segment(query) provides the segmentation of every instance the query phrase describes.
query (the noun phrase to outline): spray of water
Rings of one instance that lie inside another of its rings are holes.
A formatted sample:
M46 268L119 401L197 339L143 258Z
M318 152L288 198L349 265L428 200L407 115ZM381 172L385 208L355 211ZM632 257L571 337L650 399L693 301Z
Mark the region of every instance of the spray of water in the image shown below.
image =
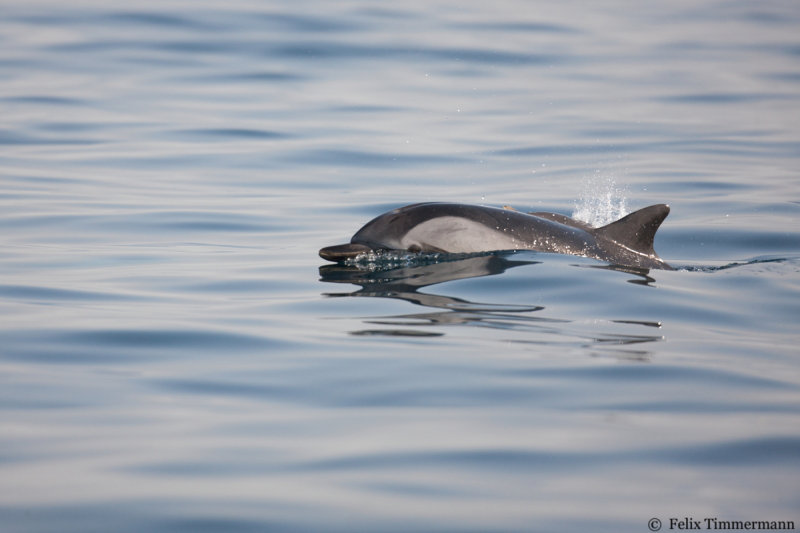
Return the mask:
M626 187L617 185L614 175L603 173L597 173L583 180L580 199L576 203L572 217L596 227L602 226L621 218L627 214Z

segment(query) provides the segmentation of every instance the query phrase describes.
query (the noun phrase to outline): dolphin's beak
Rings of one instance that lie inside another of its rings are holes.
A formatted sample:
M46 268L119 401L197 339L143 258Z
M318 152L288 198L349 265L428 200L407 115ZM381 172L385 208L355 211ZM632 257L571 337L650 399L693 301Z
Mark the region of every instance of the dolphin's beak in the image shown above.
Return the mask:
M355 257L360 254L372 252L372 249L366 245L353 243L348 243L346 244L336 245L323 248L319 251L319 255L324 259L335 262L342 261L349 258Z

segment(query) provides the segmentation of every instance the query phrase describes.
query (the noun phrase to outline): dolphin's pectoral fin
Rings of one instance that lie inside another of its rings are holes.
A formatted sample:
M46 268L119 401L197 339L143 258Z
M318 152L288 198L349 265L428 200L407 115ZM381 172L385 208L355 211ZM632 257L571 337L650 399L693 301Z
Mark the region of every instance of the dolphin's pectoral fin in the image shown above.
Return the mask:
M596 235L611 240L636 252L650 256L656 256L653 246L654 238L657 230L670 211L669 205L658 204L641 209L607 225L594 230Z
M331 261L342 261L349 258L355 257L363 253L368 253L372 251L370 247L362 244L352 243L347 243L323 248L318 252L321 258Z

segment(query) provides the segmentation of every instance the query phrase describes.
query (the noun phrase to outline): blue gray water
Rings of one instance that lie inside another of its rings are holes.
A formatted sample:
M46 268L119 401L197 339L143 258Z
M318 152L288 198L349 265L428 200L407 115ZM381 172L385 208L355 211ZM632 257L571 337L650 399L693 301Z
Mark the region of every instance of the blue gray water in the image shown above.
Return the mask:
M0 8L0 517L3 532L512 531L646 531L650 518L716 517L722 520L800 520L800 36L800 10L795 0L756 2L328 2L148 1L140 2L5 2ZM584 258L532 253L498 254L440 263L425 261L343 267L323 264L318 248L345 241L370 217L405 204L435 199L561 212L599 223L649 204L669 203L673 210L656 237L656 250L679 270L635 273Z

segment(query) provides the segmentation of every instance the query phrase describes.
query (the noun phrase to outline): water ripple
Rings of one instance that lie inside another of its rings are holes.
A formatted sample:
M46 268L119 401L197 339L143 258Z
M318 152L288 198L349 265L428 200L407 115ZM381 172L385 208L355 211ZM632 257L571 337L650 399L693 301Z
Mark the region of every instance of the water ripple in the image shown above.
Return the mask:
M11 299L26 301L43 301L47 302L72 301L104 301L127 300L136 300L141 299L137 296L105 292L85 291L36 286L14 285L0 285L0 297Z
M357 150L331 149L313 149L299 152L290 156L291 161L302 161L307 164L311 164L328 166L333 165L370 168L375 167L418 166L423 165L453 163L461 161L461 157L450 155L391 153Z
M59 145L81 145L85 146L99 144L103 142L99 140L87 139L82 139L71 137L52 137L36 136L16 131L6 131L0 130L0 145L42 145L46 146Z
M263 232L280 229L281 225L261 217L234 213L193 211L156 211L127 214L91 215L87 214L15 216L0 218L0 228L13 229L47 227L94 229L104 232L110 230L127 233L154 232Z
M447 468L454 466L469 469L516 472L551 470L578 469L612 463L619 464L630 462L663 462L673 465L687 465L713 463L716 467L746 463L756 465L776 465L800 462L800 439L796 437L766 437L733 441L721 441L715 443L649 450L625 450L606 452L568 452L548 450L542 451L496 449L478 450L454 450L438 452L389 453L336 458L307 463L296 467L314 471L370 469L400 469L412 467Z
M698 104L731 104L748 103L775 100L793 100L797 99L797 95L786 93L696 93L689 94L666 96L660 98L663 102L668 102Z
M289 134L274 131L257 129L237 128L212 128L210 129L201 129L177 130L173 132L183 138L187 136L207 138L217 140L231 140L229 141L272 139L284 139L289 137Z
M70 331L46 330L24 331L4 334L4 351L0 358L28 362L69 364L133 362L144 359L157 359L169 354L195 357L200 354L225 354L239 352L266 352L289 349L290 342L267 337L227 331L147 329L103 329Z

